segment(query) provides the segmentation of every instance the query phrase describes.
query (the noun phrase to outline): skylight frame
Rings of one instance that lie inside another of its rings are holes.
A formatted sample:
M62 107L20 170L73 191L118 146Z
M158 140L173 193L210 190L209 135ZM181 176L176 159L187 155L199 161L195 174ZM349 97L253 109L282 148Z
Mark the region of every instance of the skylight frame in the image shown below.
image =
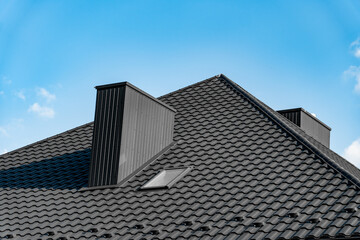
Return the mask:
M140 190L148 190L165 189L169 189L192 169L191 167L178 167L176 168L167 168L163 169L157 173L157 174L144 184L140 187ZM157 180L155 179L159 177L167 171L173 171L175 170L183 170L179 173L178 173L176 177L175 177L166 184L156 185L158 186L152 186L151 187L151 182L156 181ZM150 186L146 186L149 185L150 185Z

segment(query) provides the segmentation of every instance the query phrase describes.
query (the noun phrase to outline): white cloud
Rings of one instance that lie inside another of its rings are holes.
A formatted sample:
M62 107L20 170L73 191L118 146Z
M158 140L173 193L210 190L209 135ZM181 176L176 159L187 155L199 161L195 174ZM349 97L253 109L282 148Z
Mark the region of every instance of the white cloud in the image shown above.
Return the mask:
M56 96L53 94L52 94L44 88L39 88L37 92L38 95L45 98L48 102L56 99Z
M15 92L15 96L16 96L21 99L23 100L27 99L26 98L24 94L24 91L22 90Z
M0 134L6 136L8 136L8 134L5 128L1 127L0 128Z
M356 92L360 93L360 66L350 66L344 73L344 77L348 79L355 79L356 82L355 89Z
M360 58L360 36L359 38L355 40L355 41L351 43L350 48L355 57Z
M351 162L359 167L360 167L360 138L349 144L351 145L347 147L344 152L344 157Z
M357 48L355 51L354 55L358 58L360 58L360 48Z
M55 114L55 112L52 108L40 106L38 103L34 103L34 104L30 106L28 110L29 112L33 112L37 114L41 117L48 118L53 118Z

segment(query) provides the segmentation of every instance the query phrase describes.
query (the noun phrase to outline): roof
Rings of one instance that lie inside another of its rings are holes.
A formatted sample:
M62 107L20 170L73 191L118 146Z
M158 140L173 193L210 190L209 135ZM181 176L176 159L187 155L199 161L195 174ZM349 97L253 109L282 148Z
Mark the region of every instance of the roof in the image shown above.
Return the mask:
M74 129L0 156L0 238L11 237L18 239L100 239L104 238L125 239L258 239L353 238L360 237L360 197L359 192L360 170L306 134L298 127L257 99L223 75L219 75L158 98L176 110L174 137L174 144L150 164L119 187L87 191L87 175L91 151L92 129L93 124L89 123ZM192 167L191 171L168 190L138 191L140 187L154 176L163 168Z

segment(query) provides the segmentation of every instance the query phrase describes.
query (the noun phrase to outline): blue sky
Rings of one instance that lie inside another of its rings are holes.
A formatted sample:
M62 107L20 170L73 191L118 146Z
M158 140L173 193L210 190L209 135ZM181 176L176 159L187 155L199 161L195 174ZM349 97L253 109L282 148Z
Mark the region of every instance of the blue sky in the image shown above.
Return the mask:
M271 107L277 110L298 107L303 107L331 127L331 148L360 167L360 1L354 1L223 1L160 1L69 1L32 1L0 0L0 154L94 120L95 92L94 86L113 82L128 81L156 97L220 73L223 73Z

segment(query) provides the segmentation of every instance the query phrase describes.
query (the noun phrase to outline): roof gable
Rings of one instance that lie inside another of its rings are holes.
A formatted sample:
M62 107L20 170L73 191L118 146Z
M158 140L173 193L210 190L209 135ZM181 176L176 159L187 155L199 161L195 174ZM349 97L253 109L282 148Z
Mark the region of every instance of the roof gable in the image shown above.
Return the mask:
M80 239L93 239L107 235L114 238L137 239L157 237L163 239L215 238L242 239L284 239L312 237L334 237L355 236L360 233L358 207L360 200L355 181L347 176L345 168L341 171L330 166L328 160L335 161L334 159L324 159L301 141L300 132L294 135L276 120L287 122L276 118L259 107L262 103L257 102L223 76L217 76L159 98L176 109L174 145L161 156L119 188L88 191L79 191L72 188L42 189L25 187L20 189L0 188L1 235L12 234L18 238L44 238L49 231L54 232L54 238L65 237ZM0 157L1 170L27 166L55 157L68 156L91 146L92 125L88 124L76 129ZM168 190L152 191L137 191L161 169L192 166L191 171ZM7 177L0 175L2 180Z

